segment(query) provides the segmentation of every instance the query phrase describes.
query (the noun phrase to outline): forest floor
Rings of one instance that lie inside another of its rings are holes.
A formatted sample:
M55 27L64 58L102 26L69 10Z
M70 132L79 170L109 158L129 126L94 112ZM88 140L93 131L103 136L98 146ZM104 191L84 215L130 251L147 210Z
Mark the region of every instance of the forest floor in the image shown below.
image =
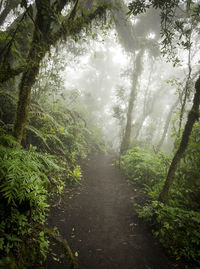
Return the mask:
M111 156L106 156L102 155L90 158L83 164L83 178L80 185L68 193L63 194L61 204L52 206L48 222L49 227L57 226L63 238L67 239L73 253L78 252L78 259L79 269L160 269L187 268L168 256L152 235L150 230L138 217L131 201L133 199L134 193L128 186L121 174L119 168L114 166ZM47 269L64 269L68 268L67 263L64 259L62 253L54 246L52 252L58 256L48 256ZM60 263L55 261L57 258L64 262Z

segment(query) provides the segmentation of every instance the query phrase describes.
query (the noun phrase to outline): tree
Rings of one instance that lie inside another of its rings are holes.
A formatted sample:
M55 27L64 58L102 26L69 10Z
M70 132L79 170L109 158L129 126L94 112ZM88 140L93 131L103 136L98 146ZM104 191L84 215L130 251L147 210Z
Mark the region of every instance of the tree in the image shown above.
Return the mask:
M129 149L131 135L134 103L136 99L137 94L137 90L138 80L142 72L142 67L143 65L142 60L144 52L147 50L151 51L152 55L154 53L158 53L155 45L157 39L159 35L159 30L155 21L151 19L153 15L153 19L157 16L156 12L151 10L148 14L146 14L142 20L135 25L132 25L131 21L127 18L127 14L128 10L126 5L121 1L117 0L116 3L116 9L113 13L114 21L115 19L116 30L118 34L120 42L126 51L126 52L131 54L133 59L136 59L133 63L134 67L133 71L131 75L132 84L129 96L127 112L126 121L126 125L123 136L120 148L120 153L122 154ZM154 41L151 41L147 39L148 32L152 30L155 32L156 37Z
M102 18L106 11L109 5L101 2L97 7L89 12L80 12L78 0L74 1L60 0L55 1L45 0L35 0L36 15L35 18L30 17L34 21L33 26L33 35L25 62L25 64L16 70L11 70L9 65L5 66L4 61L1 64L1 69L5 71L1 77L1 82L8 80L10 77L15 76L22 72L23 72L20 84L19 85L19 96L16 115L13 132L14 136L19 143L21 142L25 125L27 120L32 88L34 84L39 71L41 61L49 50L51 46L55 46L58 41L63 38L66 38L71 35L73 36L77 35L85 28L89 26L94 19ZM62 11L66 4L71 4L75 2L70 12L67 16L62 16ZM24 14L31 12L32 14L33 6L25 2L24 6L26 10L22 16L21 20L24 20ZM3 59L7 57L13 42L11 42ZM5 76L9 70L12 76ZM19 30L16 25L15 31Z
M188 115L187 121L184 129L179 147L175 154L173 159L170 165L166 180L165 181L163 188L160 194L159 199L161 202L166 203L168 199L170 189L171 189L175 175L176 170L179 163L188 145L189 139L192 132L192 129L194 124L199 118L200 95L200 75L195 84L195 94L193 100L193 104L191 109Z
M142 58L144 50L142 48L139 53L136 56L135 64L132 76L132 84L129 99L128 101L127 118L125 130L122 141L120 149L120 153L122 154L129 149L130 141L132 122L132 116L134 104L134 102L136 98L137 91L137 87L138 81L142 71Z
M159 152L161 147L162 147L163 144L166 136L167 134L168 129L170 124L173 113L175 109L178 105L179 103L179 99L177 99L173 105L172 103L172 105L167 116L164 127L162 135L160 141L159 141L157 146L156 148L156 152Z
M180 47L188 51L189 51L189 58L190 56L190 49L192 45L192 41L191 37L193 31L197 36L199 33L199 15L200 5L195 2L190 0L184 1L162 1L152 0L147 2L138 0L132 1L129 5L130 13L136 15L144 12L148 9L152 7L160 10L161 22L162 51L164 55L168 54L168 58L172 59L175 65L179 62L179 58L175 57L177 48ZM195 92L193 100L193 104L191 109L188 115L187 121L184 129L179 147L175 154L168 171L167 177L162 190L160 194L159 199L161 202L166 203L169 196L169 192L171 188L173 183L176 170L179 163L187 147L194 123L198 120L199 115L200 95L200 76L195 83ZM191 72L191 66L189 66L189 77Z

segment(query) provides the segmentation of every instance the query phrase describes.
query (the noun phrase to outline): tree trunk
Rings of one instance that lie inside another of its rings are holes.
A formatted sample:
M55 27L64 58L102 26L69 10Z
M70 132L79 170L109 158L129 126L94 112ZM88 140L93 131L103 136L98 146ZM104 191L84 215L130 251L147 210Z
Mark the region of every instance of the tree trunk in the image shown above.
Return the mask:
M124 152L128 150L130 144L130 140L132 123L132 115L134 104L135 98L136 100L136 95L137 91L136 90L139 76L140 76L142 69L142 58L143 52L142 48L138 54L137 53L136 59L134 71L133 70L132 86L129 99L127 115L127 121L124 135L122 141L120 149L120 152L121 154L126 153Z
M142 129L143 124L148 115L146 115L142 114L142 115L139 119L135 124L135 129L136 127L134 138L136 141L138 137L141 129Z
M157 91L155 94L151 101L151 99L149 93L149 89L151 82L154 66L154 61L153 61L151 66L151 70L149 75L148 82L147 86L144 92L144 98L143 109L142 113L140 117L136 123L136 125L135 123L136 128L134 131L135 133L134 138L136 141L138 137L143 126L144 121L146 120L147 116L149 116L153 111L154 104L157 99L159 95L159 94Z
M13 135L20 144L23 137L23 133L28 116L31 94L31 89L34 84L40 68L40 63L48 49L48 40L47 36L49 32L49 20L47 24L42 13L42 6L43 2L36 1L37 9L37 14L35 23L35 27L32 41L28 56L26 60L26 69L23 73L21 81L19 87L19 97L18 102L13 131Z
M36 43L36 40L34 40L33 44L28 56L27 61L27 66L26 70L23 74L21 82L19 88L19 96L18 103L15 120L13 134L17 141L18 141L20 144L23 137L23 131L27 120L30 101L31 93L31 89L35 81L37 75L39 71L40 63L45 54L45 51L41 49L43 44L41 43Z
M169 194L170 189L172 186L174 179L176 170L179 163L187 147L194 123L198 120L199 116L200 95L200 75L199 77L195 84L195 94L193 100L193 104L188 116L187 120L181 140L179 147L173 159L169 168L168 174L162 190L159 196L159 201L165 203L167 202Z
M36 0L37 14L35 22L35 27L32 41L30 50L28 56L26 60L26 71L23 73L21 82L19 86L19 96L15 120L13 134L17 141L20 143L23 137L23 133L25 125L27 120L30 101L31 93L31 89L35 81L39 71L41 61L49 49L50 45L54 45L61 37L65 37L78 34L85 27L90 24L92 20L99 17L107 11L108 4L97 6L95 10L89 13L84 16L80 16L74 21L74 12L76 12L76 3L73 9L73 16L69 19L70 18L65 19L63 23L55 33L52 33L51 25L52 19L46 15L50 15L47 9L51 10L51 6L48 6L49 1L43 0ZM60 3L59 8L63 7Z
M135 31L133 26L128 18L127 14L129 10L127 6L124 2L125 1L117 0L109 0L113 5L115 7L111 12L114 19L115 24L117 33L118 33L119 39L121 44L127 52L129 52L133 53L140 48L139 43L135 35Z
M179 102L179 98L172 106L168 114L165 124L162 136L157 146L156 151L157 152L159 152L161 147L162 147L163 144L168 130L174 110L177 106Z

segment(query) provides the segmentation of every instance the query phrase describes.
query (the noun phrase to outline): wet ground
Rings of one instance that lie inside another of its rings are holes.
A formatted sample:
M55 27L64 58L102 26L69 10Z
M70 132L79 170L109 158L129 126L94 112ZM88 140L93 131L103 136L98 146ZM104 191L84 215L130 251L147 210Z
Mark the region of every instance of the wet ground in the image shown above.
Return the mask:
M78 254L79 269L162 269L185 268L187 267L179 265L169 257L163 249L153 237L150 230L142 221L138 219L131 200L134 194L127 185L118 168L114 166L111 157L102 155L88 159L83 166L83 178L81 186L76 187L69 193L64 194L60 204L52 207L48 223L50 227L57 226L62 236L67 239L73 252ZM47 265L47 269L64 269L68 268L67 262L62 259L63 255L55 246L52 251L55 255L48 258ZM55 261L60 261L61 263Z

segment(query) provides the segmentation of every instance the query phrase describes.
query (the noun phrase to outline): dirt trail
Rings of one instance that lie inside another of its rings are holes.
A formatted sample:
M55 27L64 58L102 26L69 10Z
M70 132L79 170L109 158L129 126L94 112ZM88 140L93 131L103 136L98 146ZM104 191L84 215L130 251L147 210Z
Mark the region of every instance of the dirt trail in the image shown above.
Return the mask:
M175 268L171 260L167 257L162 249L155 241L150 232L142 222L137 219L136 213L131 203L130 198L133 194L121 176L119 169L113 166L111 158L106 156L98 156L90 159L84 166L84 179L82 183L80 194L77 194L72 198L68 196L63 197L60 209L56 207L52 209L49 220L49 227L57 226L62 234L68 241L74 253L78 251L79 268L83 269L170 269ZM59 264L49 258L47 269L67 269L67 263Z

